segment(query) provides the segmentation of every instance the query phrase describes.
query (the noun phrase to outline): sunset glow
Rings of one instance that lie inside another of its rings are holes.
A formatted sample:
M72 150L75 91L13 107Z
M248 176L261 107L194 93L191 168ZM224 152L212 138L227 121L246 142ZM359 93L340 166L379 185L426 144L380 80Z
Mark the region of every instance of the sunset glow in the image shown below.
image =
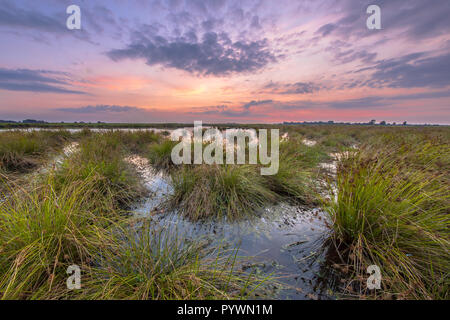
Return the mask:
M433 7L426 1L356 1L352 0L260 1L193 0L127 1L0 1L0 120L20 120L29 118L51 121L164 122L215 122L270 123L288 121L336 121L367 122L373 119L395 122L450 124L450 2L446 0L433 1ZM368 30L366 8L371 4L380 5L382 15L382 30ZM68 30L66 26L66 7L76 3L81 9L81 30Z

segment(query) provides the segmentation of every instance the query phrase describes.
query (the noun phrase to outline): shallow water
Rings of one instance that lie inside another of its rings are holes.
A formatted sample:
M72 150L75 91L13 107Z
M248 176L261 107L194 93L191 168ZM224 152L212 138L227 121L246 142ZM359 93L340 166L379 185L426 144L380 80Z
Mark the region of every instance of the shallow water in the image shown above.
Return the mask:
M53 169L60 168L66 159L67 159L73 154L79 150L79 143L77 142L73 142L69 144L68 144L63 148L62 152L56 155L47 163L32 173L32 175L42 174L47 172Z
M150 197L138 205L133 212L136 217L148 217L156 222L158 226L176 231L187 239L210 239L211 246L224 245L233 248L238 248L238 256L244 259L243 270L257 272L263 275L271 274L281 285L276 288L272 297L278 299L332 299L335 282L335 278L326 261L327 247L325 243L329 236L329 222L325 213L319 208L314 209L282 203L268 207L252 219L238 222L231 222L224 219L196 222L189 221L176 212L157 212L158 206L171 194L172 190L169 178L160 172L154 172L148 165L148 161L139 157L135 156L128 158L129 162L133 163L146 182L146 186L153 193Z
M304 144L307 146L310 146L311 147L316 145L317 143L317 141L305 139L303 139L302 142Z

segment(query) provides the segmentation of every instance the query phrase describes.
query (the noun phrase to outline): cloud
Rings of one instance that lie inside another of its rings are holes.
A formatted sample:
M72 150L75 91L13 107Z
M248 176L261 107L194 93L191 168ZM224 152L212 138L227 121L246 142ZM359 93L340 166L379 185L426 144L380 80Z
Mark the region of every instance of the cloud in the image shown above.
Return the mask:
M367 51L367 49L357 48L347 41L337 39L331 42L325 49L325 51L330 52L333 56L333 61L338 63L343 64L359 61L365 64L369 64L373 63L377 56L377 53Z
M65 75L64 73L45 70L14 69L10 69L0 68L0 81L30 81L51 83L60 84L66 83L60 79L52 78L48 75Z
M49 8L44 4L39 4L37 8L33 8L33 4L27 3L21 7L18 1L10 1L4 0L0 7L0 27L6 28L12 30L15 35L31 35L31 38L39 42L51 40L48 34L66 36L75 38L79 40L86 41L92 44L96 44L90 36L88 30L92 31L97 35L104 33L104 26L111 26L123 33L123 29L116 21L112 11L107 8L100 5L96 5L91 8L87 5L81 6L82 16L82 26L81 30L69 30L66 25L66 19L68 16L66 13L66 8L73 3L69 1L60 1ZM28 30L29 34L22 31L19 34L18 29Z
M406 29L406 34L413 39L422 38L433 37L447 33L450 28L450 21L448 18L450 14L450 2L445 0L434 1L432 5L426 1L419 0L399 1L401 0L391 1L383 0L380 5L383 7L384 16L382 16L384 27L382 28L390 28Z
M273 102L273 100L263 100L257 101L253 100L249 102L244 104L242 107L243 109L248 110L253 106L264 105L264 104L268 104Z
M360 109L371 108L382 107L386 105L386 103L382 102L386 99L385 98L379 97L363 97L365 98L352 99L327 103L328 106L335 109Z
M330 109L328 108L346 110L348 109L359 110L381 108L392 108L393 104L402 101L407 101L423 99L433 99L446 98L450 97L450 92L446 91L437 91L433 92L426 92L394 95L390 96L368 96L359 98L325 102L317 102L308 100L304 101L294 101L273 106L277 109L286 110L295 110L314 109L318 110L323 109Z
M145 36L139 35L138 40L130 44L125 49L117 49L109 51L107 54L112 60L119 61L127 58L132 59L144 59L149 66L160 65L170 68L174 68L201 75L210 75L223 76L232 73L244 73L254 71L261 69L270 63L276 61L276 57L269 49L267 40L262 40L248 41L242 40L233 42L225 32L220 33L210 32L204 34L201 40L197 40L197 34L193 31L172 39L161 36Z
M259 92L260 93L283 94L307 94L311 93L316 92L322 89L323 87L319 85L312 82L307 82L285 83L277 83L272 81L263 87Z
M140 111L144 109L132 106L105 105L97 105L93 106L89 105L90 106L85 106L74 108L61 108L55 109L56 111L72 113L88 114L89 113L110 112L115 113L135 111Z
M78 94L85 94L85 92L64 88L63 85L70 85L69 81L65 78L69 75L64 73L45 70L15 69L10 69L0 68L0 89L14 91L46 92L55 93Z
M450 91L436 91L434 92L423 92L419 93L403 94L388 96L371 96L354 99L350 99L341 101L334 101L326 103L323 105L336 109L367 109L384 107L385 108L391 108L393 104L399 101L411 101L425 99L433 99L446 98L450 97Z
M209 106L196 108L198 109L196 110L188 113L194 114L211 115L215 115L220 114L229 109L227 105L217 105L215 106Z
M398 36L397 31L414 40L435 37L446 33L450 28L450 21L448 17L450 14L450 2L446 0L435 0L431 6L430 2L419 0L361 0L357 1L353 0L341 0L339 1L330 3L331 9L339 15L337 19L326 24L320 27L315 33L324 36L340 36L347 39L351 37L359 38L377 35L381 32L388 30L393 37ZM374 4L378 5L381 9L382 30L378 32L374 32L365 28L365 23L368 16L365 11L368 6Z
M403 88L426 87L435 87L439 88L449 86L450 84L450 54L446 54L432 57L424 57L424 53L414 53L397 58L379 61L372 69L375 71L370 78L365 84L371 87L379 88L380 87Z
M332 33L337 27L337 26L331 23L329 23L320 27L315 33L320 35L323 37L328 35Z
M0 7L0 26L16 27L20 27L39 30L49 32L57 32L59 33L67 30L64 19L59 20L55 18L47 16L41 13L36 11L19 8L12 5L11 3L5 2Z
M410 100L427 99L431 99L446 98L450 97L450 91L436 91L432 92L423 92L419 93L407 94L400 95L389 97L389 99L396 100Z
M396 108L396 105L418 100L423 99L433 99L450 98L450 91L439 91L402 94L387 96L368 96L356 98L340 100L322 101L303 100L279 101L273 101L267 104L265 108L258 113L248 113L245 115L250 115L254 117L264 117L268 114L285 115L285 119L289 119L290 113L297 111L313 111L318 114L322 114L324 112L330 112L330 110L341 110L344 112L345 110L356 111L366 110L375 112L375 110L392 110L392 108ZM234 115L238 115L238 111L234 111ZM434 101L439 102L439 100Z
M242 104L236 107L231 107L226 105L222 105L203 107L197 109L201 109L200 110L189 112L190 114L207 115L213 115L229 117L242 117L251 115L253 110L250 109L255 106L266 105L270 105L275 102L272 100L252 100L252 101Z

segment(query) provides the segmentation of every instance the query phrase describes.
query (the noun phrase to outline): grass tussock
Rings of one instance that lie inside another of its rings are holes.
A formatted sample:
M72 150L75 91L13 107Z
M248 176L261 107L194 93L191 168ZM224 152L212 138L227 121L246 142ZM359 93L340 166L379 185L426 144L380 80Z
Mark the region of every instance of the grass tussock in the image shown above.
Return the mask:
M280 153L278 173L263 177L260 172L261 165L188 165L172 172L172 177L175 192L169 203L172 208L176 208L186 216L194 220L205 218L225 216L230 219L244 218L250 216L266 206L284 200L288 200L306 204L312 204L318 202L313 180L317 175L316 171L318 163L328 158L320 146L314 147L308 147L303 144L300 139L291 139L280 144ZM246 153L248 158L248 148Z
M176 167L173 163L171 157L172 149L178 142L166 139L158 143L153 144L149 146L149 149L147 154L150 162L155 169L160 170L170 171Z
M97 262L97 266L90 269L84 291L80 298L87 299L156 299L160 300L187 299L232 299L253 297L257 294L261 295L262 291L258 289L265 280L252 275L242 273L238 271L236 256L220 249L207 249L207 243L198 239L193 241L180 238L174 230L153 228L148 222L144 221L135 227L117 230L113 241L103 251Z
M249 213L253 213L256 208L261 208L265 205L276 199L276 195L268 186L266 181L253 166L247 165L200 165L202 166L186 167L176 172L171 176L174 184L174 194L171 200L170 205L179 209L184 215L196 220L202 218L214 216L226 216L233 219L244 216Z
M320 146L309 147L304 145L298 138L292 138L288 141L280 143L280 151L279 170L275 175L265 177L269 182L271 190L286 198L293 199L304 204L312 204L318 202L314 181L318 178L316 169L319 163L328 160L328 155L324 152Z
M71 138L71 134L66 131L40 131L24 132L10 131L0 133L0 170L7 172L24 172L34 168L41 164L48 154L54 151L61 149L64 144Z
M125 162L124 158L126 154L126 147L129 148L130 144L123 142L128 142L128 137L124 137L123 133L116 133L112 132L92 135L84 138L80 141L79 150L63 163L61 169L56 171L55 176L56 186L57 190L61 190L66 186L86 180L91 180L94 185L95 192L90 194L91 209L97 212L102 212L115 211L118 209L127 207L136 201L144 193L144 189L138 176L131 166Z
M77 185L66 186L56 193L54 186L54 181L50 180L30 192L16 192L0 205L0 244L1 251L0 260L0 299L31 299L47 297L52 295L52 291L65 284L66 276L65 272L67 267L72 264L83 265L90 253L100 242L95 236L98 232L96 226L91 223L95 220L85 204L89 202L88 195L94 191L92 181L87 180Z
M450 221L448 217L450 198L449 186L442 183L442 173L430 173L427 167L432 166L433 161L429 159L428 165L414 168L406 164L423 149L423 145L416 145L416 150L403 146L410 150L394 148L388 152L384 149L376 153L372 150L363 150L344 159L338 172L337 181L338 194L336 202L330 203L328 209L334 222L335 236L347 258L344 262L350 266L352 272L351 283L347 288L351 294L368 295L383 298L448 299L448 294L450 262L448 250L450 246ZM375 293L368 291L363 281L366 277L366 267L374 264L378 265L382 273L382 289Z
M162 140L162 136L159 134L152 131L130 131L126 132L122 131L115 131L113 135L115 135L120 142L129 153L144 154L148 153L152 145L160 143Z
M157 231L147 222L131 225L129 218L123 216L121 208L131 202L139 189L139 181L122 158L130 149L129 136L115 133L96 134L86 131L80 138L79 150L74 153L58 168L53 171L43 173L37 182L23 188L15 186L9 197L0 202L0 299L221 299L253 297L263 279L255 281L253 276L237 272L236 259L230 254L221 254L211 260L210 250L206 250L204 243L200 241L189 242L181 239L174 233L168 236L161 231ZM66 287L67 267L78 264L82 273L82 289L70 291Z
M252 297L263 294L259 287L265 280L240 272L235 255L225 252L219 252L214 256L201 240L189 241L180 239L175 231L156 230L147 222L131 225L126 219L116 215L114 219L106 219L92 213L89 207L89 194L94 192L96 183L92 180L66 187L59 192L55 192L53 179L30 193L17 193L0 206L0 247L2 251L0 258L0 299L224 299ZM82 290L69 291L66 286L67 268L75 264L82 269Z

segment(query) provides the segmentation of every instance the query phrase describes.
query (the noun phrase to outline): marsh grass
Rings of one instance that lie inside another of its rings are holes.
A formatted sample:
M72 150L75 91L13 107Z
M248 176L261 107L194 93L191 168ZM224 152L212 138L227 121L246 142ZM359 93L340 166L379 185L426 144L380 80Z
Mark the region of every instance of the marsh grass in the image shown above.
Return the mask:
M156 299L160 300L187 299L223 299L255 297L256 294L262 295L263 284L267 279L244 273L239 271L239 264L233 251L229 252L222 248L214 248L208 247L208 243L200 239L192 240L181 238L175 230L154 227L146 221L142 221L133 227L128 225L122 229L115 229L114 239L102 252L95 266L89 270L88 278L81 298L86 299Z
M71 138L71 134L66 131L44 131L22 132L10 131L12 132L4 132L0 133L0 169L6 172L24 172L34 168L41 164L47 157L50 152L61 149L64 144Z
M225 299L263 296L263 284L268 278L262 278L240 271L236 255L224 249L207 248L207 243L199 239L191 240L180 238L175 230L157 229L147 220L135 223L117 214L106 219L100 215L92 213L89 207L90 195L95 189L97 183L89 178L82 183L65 186L63 190L55 193L54 180L50 176L47 183L32 191L18 192L0 206L0 245L2 252L0 259L0 298L5 299ZM74 264L80 266L82 273L82 290L69 291L66 286L67 267Z
M169 171L177 166L172 162L171 155L172 149L178 142L166 139L161 141L159 143L155 143L149 146L149 150L147 156L150 162L155 169L160 170Z
M1 168L9 194L0 201L0 297L4 299L209 299L252 298L262 294L265 280L240 272L235 253L225 250L210 251L202 241L190 241L144 222L134 224L124 213L143 193L142 183L134 169L123 159L131 153L147 155L155 166L172 174L175 191L169 204L193 220L212 217L235 219L248 218L267 205L279 201L292 200L309 204L316 203L316 191L313 185L318 173L317 164L329 160L327 153L347 149L349 144L354 142L362 146L358 152L346 152L340 160L336 180L329 183L337 185L337 200L323 203L334 221L334 242L341 265L348 273L346 293L353 297L439 299L449 299L449 205L450 131L445 128L416 128L325 126L287 126L289 141L280 144L280 166L277 176L260 176L259 165L193 165L173 166L169 161L173 143L149 132L118 132L95 133L86 129L74 135L64 132L0 133ZM45 161L48 152L60 150L64 144L73 139L79 140L79 150L66 159L60 167L41 174L23 185L10 180L13 175L28 171ZM82 290L68 291L66 287L66 267L77 263L82 269ZM367 265L379 264L382 274L382 290L368 291L365 285ZM318 144L312 147L304 146L300 141L305 137L317 140Z
M90 204L91 210L99 212L115 211L122 208L127 208L144 194L145 190L137 174L129 164L124 159L126 152L126 148L130 148L130 144L124 142L129 142L130 137L122 133L112 132L110 133L105 133L90 135L80 140L80 145L79 150L63 163L61 169L56 171L55 188L59 190L65 186L70 185L76 182L90 179L95 186L94 191L90 195Z
M219 164L207 165L194 165L172 166L171 170L174 187L174 194L169 200L168 204L171 209L176 208L186 216L194 220L215 217L226 217L230 219L240 219L250 217L266 206L283 200L294 201L298 203L309 204L317 203L317 197L313 181L318 173L316 169L318 163L329 157L320 147L308 147L303 144L300 139L293 138L288 141L280 143L280 155L278 172L271 176L262 176L260 172L261 164L251 165L223 165ZM168 147L157 147L165 150L166 158L170 157L171 145L167 144ZM249 157L249 146L247 141L245 152L247 160ZM226 153L224 148L223 157L225 162Z
M412 168L405 164L424 147L419 144L414 148L404 146L409 152L394 148L389 151L377 152L364 149L355 154L349 154L342 162L338 171L337 182L338 192L337 201L329 203L328 210L334 222L335 237L347 259L346 263L351 267L351 282L347 289L353 294L374 296L383 298L448 299L448 293L450 262L449 250L450 245L448 217L450 198L448 185L442 184L442 172L438 175L432 174L427 170L428 165ZM367 267L373 264L379 265L382 273L382 291L369 293L364 282Z
M76 263L82 265L84 260L98 243L93 236L97 234L97 227L92 223L95 219L86 208L87 195L93 191L91 181L87 180L79 184L65 187L57 193L53 187L53 182L50 177L47 182L32 191L18 190L0 205L0 246L1 250L0 261L0 298L5 299L31 299L40 298L50 295L55 286L65 282L65 271L68 265Z
M114 134L126 151L130 153L143 154L147 154L151 148L152 145L160 143L163 139L161 134L156 133L152 131L115 131Z
M237 260L226 252L218 254L216 258L211 258L211 250L206 250L204 242L181 239L175 233L168 235L153 228L148 221L130 225L130 219L123 214L123 207L138 199L140 184L135 174L122 159L130 149L130 140L135 141L141 137L112 133L86 133L80 136L80 149L65 160L61 167L44 173L35 181L25 188L18 185L11 186L10 195L0 203L0 299L220 299L253 297L264 280L239 272ZM66 286L67 267L74 264L80 266L82 273L82 290L69 291Z
M172 175L172 179L174 187L174 194L170 200L169 205L178 208L182 214L194 220L210 217L226 217L230 219L242 218L276 199L276 194L271 191L266 181L252 165L200 165L199 166L185 167Z
M312 204L318 202L317 195L317 190L315 190L315 181L318 177L317 167L319 163L328 160L329 156L324 152L320 146L305 146L298 137L291 137L290 141L280 142L280 150L279 171L274 175L265 177L269 182L271 190L282 196L295 200L304 204Z

